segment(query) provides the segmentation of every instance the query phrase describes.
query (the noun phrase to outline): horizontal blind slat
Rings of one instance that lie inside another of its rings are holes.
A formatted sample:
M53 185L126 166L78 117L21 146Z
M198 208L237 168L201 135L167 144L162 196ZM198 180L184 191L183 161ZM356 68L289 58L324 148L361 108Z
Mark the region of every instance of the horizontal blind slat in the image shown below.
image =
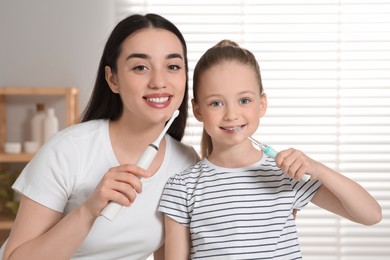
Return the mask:
M196 62L205 51L222 39L232 39L253 52L260 63L264 87L268 97L268 110L254 136L278 150L285 149L291 146L304 150L307 154L357 181L377 198L382 207L384 219L378 226L364 227L329 213L311 204L298 213L297 224L304 260L390 259L390 138L390 0L297 0L237 0L217 1L201 0L193 1L169 0L165 1L153 0L117 0L117 20L133 12L156 12L173 21L183 33L188 45L190 87L192 83L192 73ZM199 142L203 129L190 110L188 123L183 141L200 150Z

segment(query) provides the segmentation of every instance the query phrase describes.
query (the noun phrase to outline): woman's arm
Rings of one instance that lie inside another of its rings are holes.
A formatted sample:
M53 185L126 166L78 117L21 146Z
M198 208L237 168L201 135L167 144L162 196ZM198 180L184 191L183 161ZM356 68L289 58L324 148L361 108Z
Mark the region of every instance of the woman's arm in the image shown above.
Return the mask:
M190 259L190 236L188 227L184 226L185 225L180 224L164 214L165 230L165 260L186 260Z
M136 199L136 193L140 193L142 189L142 184L140 180L136 175L143 177L147 177L148 173L137 166L129 164L111 168L105 175L89 198L85 202L65 216L61 213L50 209L24 196L21 197L18 213L11 231L4 253L3 260L20 259L69 259L80 246L90 231L93 224L100 215L101 210L106 206L109 201L114 201L125 206L130 206L132 202Z
M61 220L62 214L52 210L35 202L24 196L21 196L19 211L16 218L6 247L4 253L3 259L69 259L80 245L89 232L95 219L81 207L76 209Z
M381 207L373 197L363 188L359 184L322 164L310 158L300 151L293 149L288 149L278 153L276 160L277 165L286 173L293 178L300 179L305 173L311 175L311 179L318 179L322 185L312 199L312 202L320 207L358 223L366 225L372 225L380 222L382 218Z

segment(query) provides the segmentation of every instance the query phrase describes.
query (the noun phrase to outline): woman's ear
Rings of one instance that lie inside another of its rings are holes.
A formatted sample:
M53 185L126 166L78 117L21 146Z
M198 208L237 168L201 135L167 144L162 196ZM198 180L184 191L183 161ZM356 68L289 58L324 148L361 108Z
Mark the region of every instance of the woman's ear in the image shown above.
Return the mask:
M192 104L192 107L193 113L195 117L199 122L203 122L202 116L200 110L199 106L195 101L194 99L191 100Z
M260 117L263 117L265 115L267 108L267 97L265 93L263 93L262 95L261 93L260 102L261 100L260 107Z
M105 78L112 92L117 93L118 95L119 91L119 86L118 86L116 74L114 74L109 66L105 66Z

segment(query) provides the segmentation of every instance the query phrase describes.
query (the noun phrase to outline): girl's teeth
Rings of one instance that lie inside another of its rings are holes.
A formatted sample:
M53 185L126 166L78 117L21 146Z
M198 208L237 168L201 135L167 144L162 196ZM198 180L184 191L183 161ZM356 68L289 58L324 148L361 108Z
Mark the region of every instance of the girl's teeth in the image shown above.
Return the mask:
M156 103L163 103L168 101L169 97L160 97L158 98L148 98L148 101Z

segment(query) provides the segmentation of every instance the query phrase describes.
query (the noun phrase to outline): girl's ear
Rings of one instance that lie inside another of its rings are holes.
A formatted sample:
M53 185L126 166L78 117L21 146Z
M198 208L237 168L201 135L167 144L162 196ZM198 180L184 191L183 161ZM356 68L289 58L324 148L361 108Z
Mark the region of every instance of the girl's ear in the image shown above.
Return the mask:
M260 117L263 117L265 115L267 108L267 97L265 93L263 93L262 95L261 93L260 102L261 100L260 107Z
M191 99L192 105L193 113L195 117L199 122L203 122L202 116L200 110L199 106L195 101L193 98L192 101Z
M117 93L118 95L119 91L119 86L118 86L116 74L114 74L109 66L105 66L105 78L112 92Z

